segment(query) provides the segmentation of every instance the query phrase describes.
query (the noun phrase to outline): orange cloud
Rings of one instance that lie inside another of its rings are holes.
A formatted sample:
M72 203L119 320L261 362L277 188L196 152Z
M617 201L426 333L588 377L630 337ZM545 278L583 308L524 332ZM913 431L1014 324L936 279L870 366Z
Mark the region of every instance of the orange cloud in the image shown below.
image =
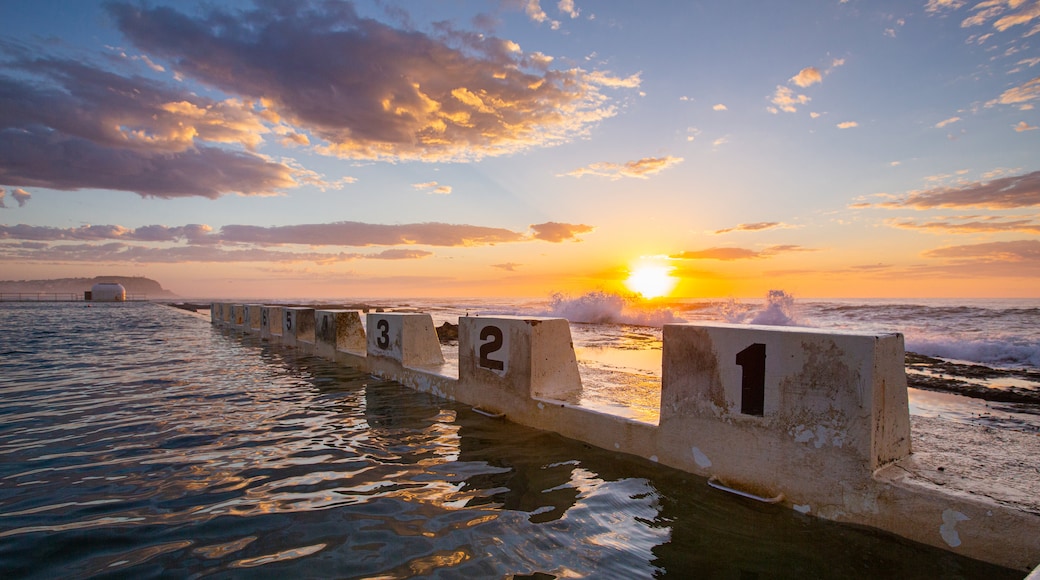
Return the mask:
M680 252L669 256L670 259L681 260L702 260L707 259L712 260L729 261L770 257L781 253L815 251L811 249L796 245L775 245L760 251L745 248L727 247L714 247L701 250Z
M998 98L986 103L987 106L992 106L996 104L1011 105L1016 104L1026 106L1031 101L1040 99L1040 77L1037 77L1018 86L1005 90Z
M556 243L568 240L572 240L579 241L577 236L584 233L588 233L594 230L594 227L582 224L572 224L551 222L540 224L534 224L530 226L533 231L533 238Z
M789 80L802 88L808 87L814 84L822 82L822 76L819 70L813 66L803 68L797 75L796 75Z
M735 227L717 230L713 233L718 234L723 234L738 231L761 231L773 229L785 228L792 227L780 222L757 222L755 223L740 224Z
M775 107L768 109L774 114L780 111L788 112L792 113L797 111L797 106L807 104L811 99L805 95L795 94L791 88L782 85L778 85L771 101Z
M580 177L587 175L594 175L607 177L614 181L627 177L644 179L663 170L683 162L684 158L667 156L659 158L643 158L635 161L631 161L621 164L609 162L602 162L594 163L562 175Z
M452 191L452 186L442 185L435 181L413 184L413 188L420 190L425 190L427 194L449 195Z

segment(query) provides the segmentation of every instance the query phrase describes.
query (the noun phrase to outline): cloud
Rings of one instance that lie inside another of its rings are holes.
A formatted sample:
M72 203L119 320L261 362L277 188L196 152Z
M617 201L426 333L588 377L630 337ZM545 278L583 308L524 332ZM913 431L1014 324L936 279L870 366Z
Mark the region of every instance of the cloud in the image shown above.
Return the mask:
M992 209L1004 209L1035 206L1040 205L1040 170L1026 174L1006 177L984 182L975 182L956 187L941 187L912 193L904 198L878 204L880 207L926 209L941 207L978 207Z
M644 158L634 161L630 161L623 164L608 162L597 162L564 174L568 176L581 177L587 174L607 177L614 181L627 177L644 179L665 169L683 162L684 158L667 156L658 158Z
M1030 125L1024 121L1020 121L1019 123L1013 126L1016 132L1023 132L1037 129L1039 127Z
M731 228L716 230L713 234L722 234L739 231L762 231L774 229L788 228L792 227L780 222L757 222L755 223L750 223L740 224Z
M143 197L169 198L199 196L214 199L229 193L245 195L267 195L277 193L280 189L296 187L300 182L296 178L301 172L284 164L274 162L257 155L205 147L183 152L156 156L103 147L82 139L51 137L44 132L0 132L0 180L9 185L19 185L71 191L87 188L108 189L134 192Z
M15 188L11 193L17 203L19 207L24 207L31 198L31 194L23 189L19 188Z
M0 240L44 241L50 242L86 241L150 242L183 243L191 245L262 246L305 245L311 247L337 246L352 247L415 245L450 247L467 247L541 240L556 242L577 239L578 235L594 231L590 225L549 222L530 226L533 232L517 232L503 228L433 222L389 225L357 222L334 222L330 223L276 226L226 225L215 231L208 225L194 224L176 227L155 225L132 228L116 225L92 225L68 228L19 224L11 226L0 225ZM382 253L379 259L395 259L421 257L429 254L402 250Z
M575 7L574 0L559 0L557 5L560 12L568 16L573 19L578 18L580 14L580 10Z
M1035 269L1040 267L1040 240L1016 240L1018 241L993 242L969 245L951 246L930 250L924 253L926 257L950 259L959 262L1017 264L1028 264Z
M815 250L796 245L774 245L760 251L745 248L727 247L714 247L701 250L679 252L669 256L670 259L681 260L712 260L729 261L770 257L782 253L815 251Z
M525 6L525 12L533 21L541 23L547 21L548 17L547 13L541 8L539 0L527 0Z
M908 219L898 220L886 220L886 224L892 227L936 233L969 234L1014 232L1034 234L1040 234L1040 222L1033 218L1016 219L987 216L969 216L958 218L941 218L931 221L921 222Z
M39 241L94 241L109 240L151 242L172 242L207 243L213 229L206 225L192 224L184 226L170 227L159 225L150 225L134 229L116 225L91 225L69 228L64 228L20 224L12 226L0 225L0 241L9 239Z
M813 66L803 68L797 75L796 75L789 80L802 88L808 87L814 84L822 82L822 76L819 70Z
M368 258L365 254L340 252L334 253L279 251L258 248L242 249L227 249L211 246L182 246L157 248L138 245L130 245L119 242L111 242L103 244L34 244L33 248L25 244L0 244L0 262L11 262L32 261L64 264L101 263L226 263L237 262L286 263L299 262L332 263L350 261Z
M950 118L946 119L935 124L934 128L942 128L950 124L957 122L961 120L961 117L955 116Z
M136 192L140 196L167 198L193 196L215 198L225 194L266 195L307 182L320 182L316 175L252 152L267 129L252 110L238 101L213 101L137 77L127 77L79 63L49 58L13 59L5 65L21 73L17 78L0 75L0 94L4 94L4 106L0 108L0 184L64 190L94 188ZM231 143L246 150L225 149Z
M116 225L92 225L70 228L24 225L0 225L0 262L23 261L60 263L91 262L175 263L182 262L304 262L331 263L356 260L412 260L433 256L431 251L413 248L392 248L373 253L345 252L318 252L313 249L323 247L412 246L419 245L465 247L543 240L553 242L578 241L578 235L593 231L593 226L550 222L530 226L531 232L515 232L507 229L458 224L426 223L395 225L369 224L354 222L263 227L243 225L225 225L217 231L206 225L169 226L155 225L132 228Z
M1030 101L1040 99L1040 77L1037 77L1018 86L1006 90L998 98L986 103L986 106L992 106L996 104L1029 106Z
M389 249L378 253L366 255L369 259L392 260L402 260L419 259L433 255L433 253L425 250L407 249Z
M961 27L966 28L985 24L991 21L993 28L1002 32L1016 26L1028 24L1034 20L1040 19L1040 3L1017 0L991 0L977 3L972 9L976 13L962 20ZM1021 7L1019 11L1014 10Z
M302 244L314 246L336 245L357 247L382 245L475 246L526 240L524 234L501 228L431 222L396 225L373 224L358 222L336 222L321 224L306 224L266 227L247 225L227 225L222 227L216 236L223 242L245 243L269 245L280 244Z
M727 111L728 109L726 105L721 103L715 105L711 108L715 111Z
M811 100L808 96L797 94L790 88L782 85L778 85L771 101L776 108L769 108L770 112L775 113L781 111L793 113L797 111L797 106L807 104Z
M548 222L541 224L533 224L530 226L533 231L533 238L546 241L557 243L568 240L580 241L577 236L581 234L592 232L595 228L584 224L572 224L552 222Z
M799 94L789 86L778 85L770 100L773 106L767 107L768 112L776 114L781 111L792 113L796 112L798 107L809 103L812 99L804 94ZM805 88L821 83L824 77L845 64L845 58L834 58L827 69L823 71L814 66L809 66L802 69L794 76L789 79L788 84L792 83L798 87ZM811 113L813 118L819 117L819 113Z
M236 12L219 8L195 17L168 7L145 8L121 3L107 5L118 28L140 51L173 64L178 73L248 102L260 101L285 124L305 130L312 140L321 139L317 151L346 158L432 161L469 160L558 144L585 133L591 125L616 113L600 89L639 86L638 75L619 78L606 73L581 69L547 70L544 55L524 53L516 43L489 35L456 31L447 22L435 28L435 35L394 27L358 15L351 4L296 2ZM526 3L527 13L538 21L544 14L537 0Z
M413 184L413 188L420 190L424 190L429 194L449 195L452 191L452 186L442 185L435 181Z
M848 121L842 122L835 125L840 129L845 129L858 127L858 122L852 121Z
M964 0L928 0L926 7L926 11L931 12L938 12L944 10L956 10L963 6L965 2Z
M506 262L508 263L494 264L491 267L502 270L511 272L515 271L519 267L523 265L521 264L510 262Z

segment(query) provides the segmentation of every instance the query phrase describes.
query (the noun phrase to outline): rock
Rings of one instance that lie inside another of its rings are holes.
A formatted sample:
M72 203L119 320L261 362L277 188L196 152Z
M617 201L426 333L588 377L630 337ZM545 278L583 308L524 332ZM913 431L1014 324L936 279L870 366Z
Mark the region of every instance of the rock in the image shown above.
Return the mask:
M458 340L458 325L447 322L444 322L441 326L436 328L437 335L440 342L445 343Z

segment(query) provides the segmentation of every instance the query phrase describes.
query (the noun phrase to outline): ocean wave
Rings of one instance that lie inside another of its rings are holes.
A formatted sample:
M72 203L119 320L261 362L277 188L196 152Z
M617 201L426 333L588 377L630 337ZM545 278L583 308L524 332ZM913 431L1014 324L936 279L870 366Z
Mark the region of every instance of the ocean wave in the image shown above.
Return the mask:
M595 291L573 298L561 293L551 294L548 310L545 315L564 318L576 323L611 324L624 324L642 326L661 326L665 324L687 322L675 314L670 308L662 308L646 303L634 295L628 296L610 292Z
M719 313L724 321L735 324L743 324L781 326L807 326L795 312L795 297L783 290L770 290L767 294L764 303L759 306L740 303L734 300L730 300L722 305Z
M1040 343L1002 340L996 339L973 340L953 339L907 339L906 349L912 352L932 357L965 361L1009 367L1027 366L1036 368L1040 367Z

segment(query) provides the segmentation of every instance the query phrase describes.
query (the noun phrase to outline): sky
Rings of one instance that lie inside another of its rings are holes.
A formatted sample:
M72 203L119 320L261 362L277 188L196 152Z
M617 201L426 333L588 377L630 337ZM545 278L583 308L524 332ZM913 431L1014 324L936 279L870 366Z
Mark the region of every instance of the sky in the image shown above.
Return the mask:
M760 297L777 288L799 297L1040 297L1040 0L629 2L566 0L372 2L4 0L0 5L0 280L19 280L114 275L151 277L180 296L204 298L531 297L604 291L692 297Z

